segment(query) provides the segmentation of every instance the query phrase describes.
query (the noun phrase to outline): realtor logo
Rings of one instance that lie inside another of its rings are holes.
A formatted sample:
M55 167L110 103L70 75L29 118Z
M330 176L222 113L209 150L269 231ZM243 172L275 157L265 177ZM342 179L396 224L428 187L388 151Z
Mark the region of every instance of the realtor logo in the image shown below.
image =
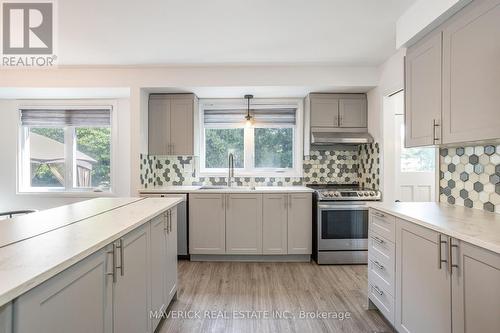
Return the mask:
M24 2L13 0L4 0L2 4L2 66L52 66L57 57L54 54L54 5L53 1L28 2Z

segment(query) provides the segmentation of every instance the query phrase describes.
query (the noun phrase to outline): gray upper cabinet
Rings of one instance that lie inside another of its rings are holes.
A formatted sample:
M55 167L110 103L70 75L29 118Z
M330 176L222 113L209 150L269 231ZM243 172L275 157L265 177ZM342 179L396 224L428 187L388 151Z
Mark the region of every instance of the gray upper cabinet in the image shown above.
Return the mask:
M24 332L38 332L42 333L65 332L111 332L112 326L112 277L106 274L112 270L111 255L104 249L97 252L16 299L13 303L13 332L19 333Z
M495 37L500 35L500 0L475 0L465 7L422 40L408 48L405 69L405 90L406 102L405 108L406 130L405 146L409 147L439 144L455 144L486 140L500 139L500 39Z
M500 0L484 0L482 1L474 1L450 20L443 30L443 143L450 143L494 139L500 138L500 37Z
M338 122L339 102L338 98L335 98L327 95L311 94L310 99L310 122L311 127L338 127Z
M196 95L190 94L151 94L149 100L149 105L148 120L149 124L148 135L149 153L161 155L192 155L194 151L193 148L193 115L198 103Z
M442 35L440 31L429 36L409 49L406 55L405 64L405 103L406 107L405 118L405 146L409 147L433 145L439 143L440 135L437 134L441 120L441 74L442 44Z
M497 333L500 329L500 255L491 252L463 242L454 240L454 244L459 246L453 249L453 263L459 267L453 268L452 291L452 303L453 333L477 332L486 333Z
M367 104L366 95L362 94L325 94L313 93L308 96L305 103L309 103L310 117L310 127L315 128L367 128Z
M360 98L342 99L339 102L339 126L345 128L362 128L367 127L367 101L364 96L360 96Z

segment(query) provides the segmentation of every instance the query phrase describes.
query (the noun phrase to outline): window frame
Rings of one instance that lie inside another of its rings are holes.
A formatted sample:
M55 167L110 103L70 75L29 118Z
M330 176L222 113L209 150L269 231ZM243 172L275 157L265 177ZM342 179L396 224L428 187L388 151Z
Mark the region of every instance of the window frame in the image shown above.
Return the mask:
M53 100L45 100L43 101L37 101L21 102L18 107L18 141L17 152L18 156L17 161L17 194L29 194L57 196L72 196L83 197L106 196L114 196L115 186L115 171L118 135L116 116L117 105L116 101L90 100L69 100L65 101ZM43 126L43 128L61 128L64 130L65 170L65 185L58 187L32 187L29 179L31 174L30 171L29 152L26 148L28 141L29 129L37 126L23 126L20 119L21 109L44 109L63 110L68 108L89 109L110 109L110 127L111 132L110 149L110 185L109 189L101 191L94 187L84 188L75 187L76 167L76 163L73 163L73 155L76 148L77 141L75 128L104 127L102 126Z
M244 128L244 168L235 168L235 177L303 177L303 171L303 119L304 115L302 99L288 98L282 99L253 99L251 102L251 109L296 108L296 125L290 125L257 124L250 127L245 126L243 119L241 123L237 124L204 124L204 111L212 109L236 109L247 110L247 100L237 99L200 99L199 104L198 121L195 122L196 126L195 131L198 137L196 141L198 147L195 147L195 154L199 152L199 176L204 177L220 177L227 176L228 168L205 168L205 153L206 149L205 134L205 128L214 128L218 129L231 128ZM255 168L255 151L254 128L293 128L293 168Z

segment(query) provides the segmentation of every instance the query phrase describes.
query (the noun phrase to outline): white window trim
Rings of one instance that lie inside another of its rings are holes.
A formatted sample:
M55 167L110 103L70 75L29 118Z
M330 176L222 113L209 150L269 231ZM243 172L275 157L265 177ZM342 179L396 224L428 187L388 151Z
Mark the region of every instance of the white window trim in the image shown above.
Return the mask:
M29 164L23 162L30 156L25 156L26 151L23 146L26 142L27 133L26 128L21 125L20 116L17 124L18 130L18 134L16 178L17 179L16 194L25 195L42 195L52 197L92 197L115 196L116 165L118 148L117 104L117 100L31 100L27 101L20 101L18 108L19 116L22 109L65 109L69 108L90 109L103 108L110 109L111 117L110 123L111 133L110 174L110 186L109 190L103 191L98 191L94 188L54 187L33 187L23 182L27 179L25 175L30 175L30 171ZM66 143L68 140L69 131L65 130L65 160L72 159L73 150ZM65 179L71 179L74 172L71 168L65 168Z
M304 118L303 99L291 98L285 98L281 99L253 99L251 102L251 109L268 108L285 108L290 107L296 109L296 126L257 125L256 128L263 128L290 127L294 128L294 137L293 169L273 168L266 169L262 168L256 169L246 163L249 161L254 161L254 148L253 131L245 131L244 146L250 148L245 150L245 169L235 168L235 177L303 177L303 152ZM229 124L222 124L204 125L204 110L211 109L247 109L247 101L242 99L199 99L198 121L195 124L195 133L197 133L197 146L194 151L199 152L199 176L204 177L227 177L228 172L227 168L215 169L205 169L205 136L203 132L205 128L245 128L243 122L237 125Z

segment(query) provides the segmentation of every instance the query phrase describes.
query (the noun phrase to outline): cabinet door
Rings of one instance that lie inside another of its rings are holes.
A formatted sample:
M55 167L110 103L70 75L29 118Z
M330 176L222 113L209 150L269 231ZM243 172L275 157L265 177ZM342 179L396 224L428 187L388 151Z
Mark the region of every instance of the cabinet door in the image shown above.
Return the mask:
M484 1L474 1L467 7L455 15L445 27L443 33L443 143L453 143L500 138L500 38L500 0L486 0Z
M114 332L126 333L129 332L149 332L150 323L149 316L149 306L150 302L149 295L150 288L149 259L149 240L150 238L148 225L144 225L121 238L121 248L117 249L117 265L119 266L117 280L114 286L113 320Z
M148 121L149 124L148 129L148 150L150 154L166 155L170 153L170 125L171 121L170 116L170 101L163 96L155 95L151 95L149 100Z
M349 128L367 128L367 102L365 98L361 98L359 99L341 99L339 102L339 121L340 127Z
M168 224L167 240L167 249L165 258L166 262L164 265L166 269L166 290L165 299L166 305L170 304L174 296L177 291L177 248L177 210L175 207L170 210L169 225Z
M458 243L458 247L453 249L453 262L457 264L458 268L453 268L452 281L452 290L453 310L452 314L453 322L453 333L477 332L486 333L497 333L500 329L500 255L488 251L469 244L464 242L458 242L454 239L454 243Z
M438 233L399 219L396 224L396 308L394 324L398 331L416 333L420 332L433 333L444 333L451 332L451 279L445 263L439 269L438 262L438 255L440 247L438 243ZM446 258L445 246L441 246L444 260Z
M288 194L288 254L312 254L312 195L309 193Z
M193 97L187 98L172 98L170 105L170 141L172 145L172 154L177 155L193 155L193 106L194 104Z
M263 231L262 236L263 250L263 254L287 254L287 210L287 194L263 194Z
M311 96L310 101L310 127L338 127L339 107L339 99L334 98Z
M405 146L410 147L432 145L439 143L439 133L439 128L433 125L440 125L441 117L441 89L442 34L439 32L432 35L421 41L408 49L405 60Z
M262 194L227 194L226 215L226 226L227 254L262 254Z
M111 263L107 263L111 256L107 254L105 250L101 250L19 297L13 303L13 332L63 333L68 332L111 332L112 326L111 310L112 306L112 278L106 274L112 269Z
M167 267L165 264L167 240L166 233L167 232L166 225L166 219L164 214L163 214L153 219L150 223L151 233L150 232L151 240L151 259L150 263L151 277L151 311L160 311L165 310L166 305L166 300L165 295L167 294L166 287L166 273ZM152 331L155 330L161 318L160 316L155 316L151 318L152 324Z
M224 194L189 194L189 246L190 254L225 254L226 243L225 242L225 198Z

